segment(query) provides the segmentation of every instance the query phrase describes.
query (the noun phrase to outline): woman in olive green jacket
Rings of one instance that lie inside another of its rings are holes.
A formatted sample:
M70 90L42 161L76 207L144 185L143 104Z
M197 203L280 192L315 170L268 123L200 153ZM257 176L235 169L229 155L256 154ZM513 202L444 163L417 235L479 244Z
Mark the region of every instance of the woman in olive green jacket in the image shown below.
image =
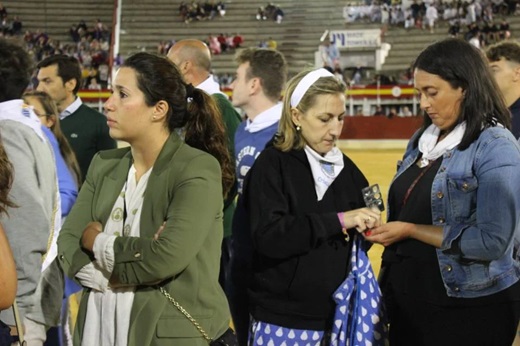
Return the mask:
M207 345L210 339L216 339L227 331L229 323L228 303L218 282L220 250L222 238L222 191L230 188L229 179L222 179L220 164L226 166L228 162L223 126L213 101L208 95L184 83L177 69L165 58L145 53L139 53L126 60L114 79L112 95L105 106L111 137L130 143L130 147L97 153L92 162L76 203L63 226L58 240L59 260L66 274L80 282L85 289L80 306L74 338L74 345ZM174 305L168 295L174 299L199 323L207 338ZM176 132L182 132L186 137L185 142ZM205 125L193 126L197 122Z

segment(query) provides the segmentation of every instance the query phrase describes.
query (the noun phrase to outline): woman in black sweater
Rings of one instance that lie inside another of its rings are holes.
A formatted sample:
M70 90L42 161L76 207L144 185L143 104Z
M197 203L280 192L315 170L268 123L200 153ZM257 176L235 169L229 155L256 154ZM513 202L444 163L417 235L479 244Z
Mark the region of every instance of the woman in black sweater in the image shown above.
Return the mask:
M248 217L253 248L252 271L249 287L253 320L250 344L307 345L328 344L335 310L333 293L348 275L351 246L349 233L354 229L361 232L380 224L380 212L365 208L361 189L367 186L368 182L356 165L334 145L342 130L345 105L344 87L325 69L301 72L288 83L279 130L272 147L266 148L257 159L247 178L242 201Z

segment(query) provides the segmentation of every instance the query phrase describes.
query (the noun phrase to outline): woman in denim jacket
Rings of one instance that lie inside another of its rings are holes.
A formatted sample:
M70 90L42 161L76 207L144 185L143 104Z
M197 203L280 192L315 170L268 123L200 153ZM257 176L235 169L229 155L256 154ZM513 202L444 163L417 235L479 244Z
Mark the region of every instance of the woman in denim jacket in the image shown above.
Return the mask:
M512 344L520 317L520 263L513 257L515 233L520 232L520 147L510 132L510 116L486 63L478 50L461 40L448 39L432 44L421 53L415 63L415 87L420 96L420 106L425 113L423 126L411 139L390 189L388 223L365 233L366 239L384 245L382 287L390 318L390 345L494 345L507 346Z

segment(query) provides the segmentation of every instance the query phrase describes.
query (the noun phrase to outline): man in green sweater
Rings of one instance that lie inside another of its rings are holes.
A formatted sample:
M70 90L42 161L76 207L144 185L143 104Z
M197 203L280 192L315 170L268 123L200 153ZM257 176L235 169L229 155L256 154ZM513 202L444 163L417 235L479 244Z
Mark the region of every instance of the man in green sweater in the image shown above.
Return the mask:
M213 97L217 104L222 115L228 138L228 146L231 158L234 160L234 142L235 132L242 119L239 115L228 99L227 95L221 92L219 84L215 81L211 72L211 57L210 50L204 42L192 39L180 40L168 51L168 57L179 69L186 83L190 83L195 87L204 91ZM224 202L224 239L222 247L222 256L221 263L220 282L227 294L226 282L228 279L228 267L230 253L229 243L233 214L235 209L236 183L235 187Z
M48 93L56 103L58 109L62 130L73 149L75 153L84 179L93 156L100 150L112 149L116 147L116 143L109 135L106 116L85 105L77 95L81 85L81 71L79 63L75 58L64 55L53 55L41 61L37 66L39 70L37 77L39 82L37 89Z

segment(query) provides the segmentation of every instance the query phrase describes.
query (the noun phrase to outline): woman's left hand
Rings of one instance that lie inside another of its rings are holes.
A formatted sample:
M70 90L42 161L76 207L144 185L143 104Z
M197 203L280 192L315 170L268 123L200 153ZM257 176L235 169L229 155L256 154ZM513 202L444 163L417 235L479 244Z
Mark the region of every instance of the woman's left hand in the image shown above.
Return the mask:
M388 246L394 243L410 237L410 235L413 230L414 224L403 222L395 221L397 222L390 222L375 228L369 230L363 233L364 237L369 241L374 243L378 243L383 245Z
M103 227L101 223L94 221L92 221L87 225L83 232L81 239L81 243L83 248L89 251L92 251L94 244L94 242L98 234L102 232Z

